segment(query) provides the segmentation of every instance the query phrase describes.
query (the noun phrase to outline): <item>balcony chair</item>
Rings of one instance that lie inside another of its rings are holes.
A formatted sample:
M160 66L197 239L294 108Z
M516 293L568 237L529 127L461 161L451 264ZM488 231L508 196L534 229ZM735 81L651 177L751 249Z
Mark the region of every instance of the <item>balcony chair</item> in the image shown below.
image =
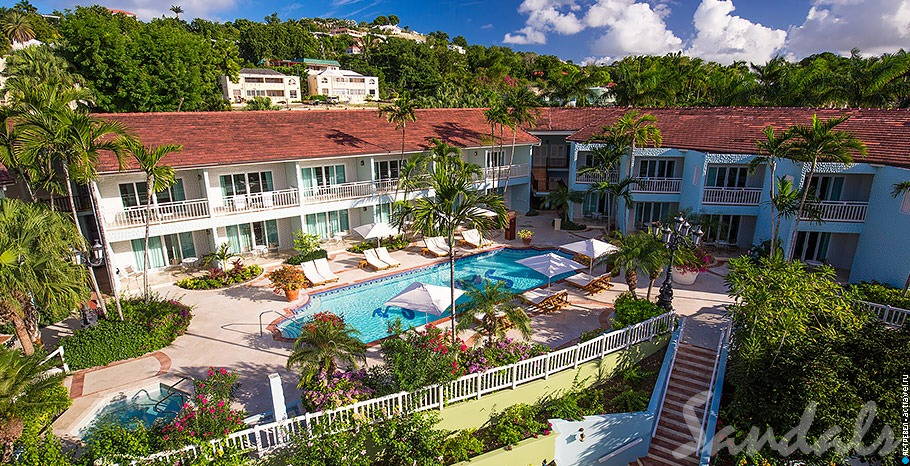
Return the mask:
M325 279L329 281L338 281L339 277L331 270L329 263L326 258L321 258L313 261L316 269L319 274Z
M247 210L247 199L245 195L236 195L232 197L233 205L234 210Z
M275 204L274 201L274 193L269 191L261 193L261 199L262 207L268 209L273 208Z
M397 267L401 265L399 261L392 257L386 247L375 248L375 252L378 258L379 259L391 267Z

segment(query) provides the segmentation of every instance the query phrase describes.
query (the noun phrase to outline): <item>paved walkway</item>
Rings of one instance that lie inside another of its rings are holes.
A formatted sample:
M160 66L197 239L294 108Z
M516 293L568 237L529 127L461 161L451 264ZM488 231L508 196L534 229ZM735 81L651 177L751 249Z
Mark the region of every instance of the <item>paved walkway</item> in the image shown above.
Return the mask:
M304 302L305 295L296 303L290 303L267 287L269 281L262 277L250 283L222 290L190 291L175 287L166 279L154 277L154 291L163 296L174 298L194 307L194 317L186 333L168 347L139 359L82 372L68 378L66 382L72 389L73 405L53 426L57 435L66 436L89 416L96 407L113 395L134 393L137 389L160 383L172 383L184 376L202 377L209 366L225 367L238 373L240 385L239 404L251 414L271 410L267 375L278 372L281 376L288 401L295 399L297 376L284 368L292 346L289 342L276 341L265 329L268 323ZM600 327L616 296L627 287L619 278L613 290L587 296L563 284L554 284L554 288L564 288L570 292L570 306L560 312L535 315L532 320L533 340L556 348L573 343L582 332ZM710 329L713 322L719 321L726 298L722 277L703 273L693 287L678 287L675 304L680 313L705 321ZM562 245L582 238L601 236L603 231L565 232L552 231L552 216L543 215L535 217L519 217L518 227L533 229L536 234L532 245L542 247ZM341 277L339 284L347 284L378 277L382 274L357 268L360 256L337 251L329 257L332 267ZM431 259L421 256L418 249L392 253L403 265L388 273L398 273L409 268L423 266L446 259ZM43 339L51 345L77 325L79 320L73 319L44 330ZM278 266L281 262L261 260L267 270ZM373 348L368 359L375 363L378 359L378 349ZM506 242L496 238L503 245L522 246L520 241ZM468 339L475 333L468 330L459 336ZM460 255L473 253L460 249Z

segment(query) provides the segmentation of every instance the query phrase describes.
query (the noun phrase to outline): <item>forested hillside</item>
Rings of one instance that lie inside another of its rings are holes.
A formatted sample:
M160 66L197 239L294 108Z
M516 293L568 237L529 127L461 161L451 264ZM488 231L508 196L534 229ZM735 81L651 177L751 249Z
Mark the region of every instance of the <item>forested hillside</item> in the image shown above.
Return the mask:
M267 59L319 58L339 60L344 68L380 77L381 98L389 99L408 91L420 107L466 107L491 106L508 87L527 86L540 96L542 104L561 105L574 100L577 105L602 105L608 101L588 88L609 87L608 97L618 105L663 106L708 106L713 105L910 107L910 54L904 52L876 57L863 57L858 51L848 58L828 53L811 56L794 63L778 57L764 64L736 63L726 66L681 55L629 57L606 66L582 66L548 55L514 51L506 47L471 45L461 36L451 38L444 32L430 32L422 42L385 35L378 27L399 22L395 16L381 16L369 24L333 19L281 20L274 14L260 22L243 19L224 23L168 17L144 22L97 7L54 12L58 18L43 18L25 1L0 12L4 35L2 49L9 51L11 31L29 30L34 38L52 46L52 52L66 60L96 96L95 105L100 112L225 110L217 78L222 74L234 75L243 66L257 66ZM338 26L354 29L364 37L328 34ZM305 71L299 68L278 67L279 71L302 75ZM353 44L363 51L355 56L345 52ZM464 47L464 55L449 44Z

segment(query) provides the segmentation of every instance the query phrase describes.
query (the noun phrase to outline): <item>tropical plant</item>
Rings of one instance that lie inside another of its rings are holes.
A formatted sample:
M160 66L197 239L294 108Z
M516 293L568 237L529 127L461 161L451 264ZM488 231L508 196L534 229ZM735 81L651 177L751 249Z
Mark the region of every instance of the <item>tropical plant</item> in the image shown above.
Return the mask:
M266 274L266 276L271 282L272 287L276 293L285 293L289 291L302 289L307 285L308 281L302 270L298 267L290 265L285 265Z
M0 29L5 38L11 43L24 43L35 38L35 33L29 15L18 11L9 11L0 18Z
M175 171L170 165L162 165L161 161L168 155L182 150L182 146L178 145L145 146L135 140L129 142L125 147L146 177L147 195L145 202L145 217L142 272L143 276L143 292L147 300L150 294L148 279L150 227L154 215L153 210L156 206L155 195L169 188L176 182Z
M41 361L41 357L37 355L23 355L17 350L0 347L0 441L3 447L2 457L4 464L9 461L13 444L23 432L25 418L38 412L57 409L61 410L68 407L68 399L57 397L58 388L66 374L62 373L52 374L47 373L53 367Z
M570 223L569 214L570 207L572 203L580 203L584 201L584 192L572 190L561 181L555 188L551 189L543 201L546 208L556 210L564 225Z
M665 245L654 235L644 231L628 234L624 234L617 231L610 242L620 248L608 257L608 263L612 266L611 274L617 275L622 271L625 275L625 279L632 296L637 297L636 292L639 271L643 271L651 277L653 271L663 270L667 263L668 259ZM648 297L653 285L654 279L650 279Z
M244 110L249 111L267 111L278 110L281 108L272 102L271 98L263 96L256 96L246 101L244 108Z
M772 222L772 231L779 232L781 224L783 219L791 219L800 214L800 205L802 197L802 193L795 188L792 180L784 176L782 176L774 183L777 187L776 191L769 201L773 213ZM802 212L801 217L815 222L821 222L821 209L816 200L815 196L810 194L807 198L807 202L804 206ZM781 248L772 236L770 252L775 255Z
M484 163L489 164L499 165L499 157L504 157L504 140L503 136L504 128L510 124L510 119L509 110L501 96L489 108L484 111L484 116L490 127L489 141L490 145L488 160ZM492 179L493 185L496 186L498 172L494 171ZM494 151L497 142L498 140L498 151ZM495 136L498 128L498 138Z
M781 135L777 134L772 126L768 126L763 129L764 138L756 142L756 146L760 154L758 155L749 162L749 170L753 172L757 170L764 165L768 167L772 181L769 188L770 192L772 218L778 219L772 222L771 235L771 250L776 251L779 238L780 217L777 213L777 206L774 200L777 196L775 190L777 184L773 181L776 177L777 165L780 160L790 158L791 148L789 138L789 134L785 132Z
M460 156L459 150L441 141L436 141L431 152L432 162L428 178L428 186L436 195L432 197L422 197L411 202L409 209L413 216L412 229L426 236L444 236L448 239L449 255L450 282L453 341L455 337L455 283L454 262L455 232L459 227L474 228L483 232L504 226L506 213L505 205L502 197L494 193L487 193L477 189L475 180L481 173L480 168L476 165L465 162ZM493 218L485 215L484 209L496 214Z
M611 330L619 330L663 314L667 312L656 304L646 299L637 298L633 293L624 293L617 297L614 303L615 312L611 324Z
M508 290L503 281L485 281L482 286L473 286L466 289L471 301L470 305L463 312L463 316L457 326L459 330L470 328L479 313L484 314L480 322L480 333L486 337L488 341L504 337L506 330L511 327L517 329L525 338L529 338L532 333L530 319L521 306L517 306L512 303L516 295Z
M401 164L395 190L394 214L392 217L392 224L396 226L399 230L403 230L406 223L410 220L409 199L411 192L424 188L426 184L426 173L430 159L425 152L412 155ZM403 191L403 196L401 200L397 200L399 191Z
M216 250L204 256L201 261L203 266L209 266L213 264L221 270L227 270L227 264L230 259L239 256L233 252L230 243L225 242L225 243L220 244Z
M895 183L892 188L891 196L896 198L910 192L910 181L902 181L904 182Z
M510 173L511 167L514 163L515 146L517 137L517 133L519 129L531 126L537 121L538 113L539 99L535 94L525 87L512 88L505 96L504 103L507 109L508 125L512 132L512 145L510 150L509 167L507 171L507 180L503 192L503 197L507 198L508 189L509 185L508 180Z
M526 240L530 240L533 238L534 234L535 233L531 230L524 229L517 231L516 235L519 239Z
M594 193L608 196L610 206L608 215L610 220L610 226L615 229L617 220L618 200L622 198L627 206L632 204L631 188L637 181L633 178L625 178L616 182L611 181L612 173L618 173L622 158L628 153L628 148L621 145L621 141L609 134L600 134L591 139L588 143L595 143L599 140L603 141L593 148L590 155L593 163L589 166L583 167L578 170L578 174L593 174L600 180L592 184L588 191Z
M328 312L319 312L301 326L300 336L295 340L293 351L288 358L287 365L288 369L296 369L300 372L301 376L298 386L303 389L321 372L328 374L334 374L339 364L356 367L357 361L365 355L366 347L356 336L359 332L338 316Z
M407 124L416 121L417 117L415 112L416 106L408 93L403 93L395 100L393 104L382 106L379 110L379 116L386 119L390 123L394 125L397 130L401 131L401 145L400 149L401 157L404 159L406 130Z
M179 15L183 13L184 11L182 7L178 5L173 5L168 9L175 14L175 18L179 20Z
M85 250L84 240L76 231L74 226L61 215L40 204L28 204L12 199L0 199L0 320L12 322L24 352L29 355L34 352L31 335L37 328L40 312L52 317L54 322L69 315L88 299L88 291L85 286L85 269L73 262L73 250Z
M304 255L312 253L320 249L321 243L319 235L310 233L306 233L300 230L294 231L293 239L294 249L300 254Z
M802 191L798 212L794 220L792 231L792 239L787 257L791 259L795 248L796 238L800 221L804 213L809 194L812 189L812 180L814 176L819 162L841 163L847 165L852 164L854 154L866 155L867 151L865 144L849 132L834 129L849 118L845 116L833 118L826 120L821 120L814 114L811 121L808 125L796 125L786 130L791 141L791 153L794 160L809 164L809 169L804 175L801 192Z

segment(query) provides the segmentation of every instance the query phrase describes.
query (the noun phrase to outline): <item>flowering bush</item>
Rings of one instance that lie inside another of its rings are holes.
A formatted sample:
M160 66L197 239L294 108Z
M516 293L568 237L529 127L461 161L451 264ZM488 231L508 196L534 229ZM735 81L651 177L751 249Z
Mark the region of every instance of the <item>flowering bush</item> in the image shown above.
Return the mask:
M535 343L522 341L516 341L510 338L504 338L499 340L489 341L483 346L467 351L463 360L468 373L482 372L495 367L513 364L522 360L545 354L549 350L546 346Z
M222 288L249 281L257 277L262 274L263 270L261 266L254 264L247 266L243 264L242 260L238 259L232 263L232 268L226 271L219 268L213 268L209 270L207 275L190 277L178 281L174 284L181 288L192 290L205 290Z
M220 401L230 400L238 377L236 373L229 371L224 368L219 368L209 367L206 379L198 379L194 380L195 392L197 396L202 395L209 400Z
M225 436L244 427L243 419L246 414L242 411L230 409L228 400L213 400L202 394L197 394L194 398L194 403L186 402L175 419L161 429L162 441L167 445L176 447Z
M429 323L424 330L415 330L404 333L402 338L389 338L383 341L382 346L383 354L387 364L391 369L400 390L410 390L437 383L453 380L467 373L466 368L458 361L462 359L459 355L468 351L468 347L461 339L453 343L447 332Z
M368 398L374 391L364 385L363 380L367 375L365 370L343 372L337 371L330 375L321 370L316 377L310 381L307 387L303 389L302 400L307 411L317 411L337 408Z
M714 262L714 258L701 248L696 248L681 252L675 268L685 272L704 272L708 271L708 265Z
M517 233L517 237L523 240L529 240L533 238L534 234L534 232L530 230L524 229L523 230L519 230Z
M343 318L330 312L320 312L313 315L309 322L302 327L304 331L312 333L318 332L319 328L324 325L339 328L343 328L345 325Z

